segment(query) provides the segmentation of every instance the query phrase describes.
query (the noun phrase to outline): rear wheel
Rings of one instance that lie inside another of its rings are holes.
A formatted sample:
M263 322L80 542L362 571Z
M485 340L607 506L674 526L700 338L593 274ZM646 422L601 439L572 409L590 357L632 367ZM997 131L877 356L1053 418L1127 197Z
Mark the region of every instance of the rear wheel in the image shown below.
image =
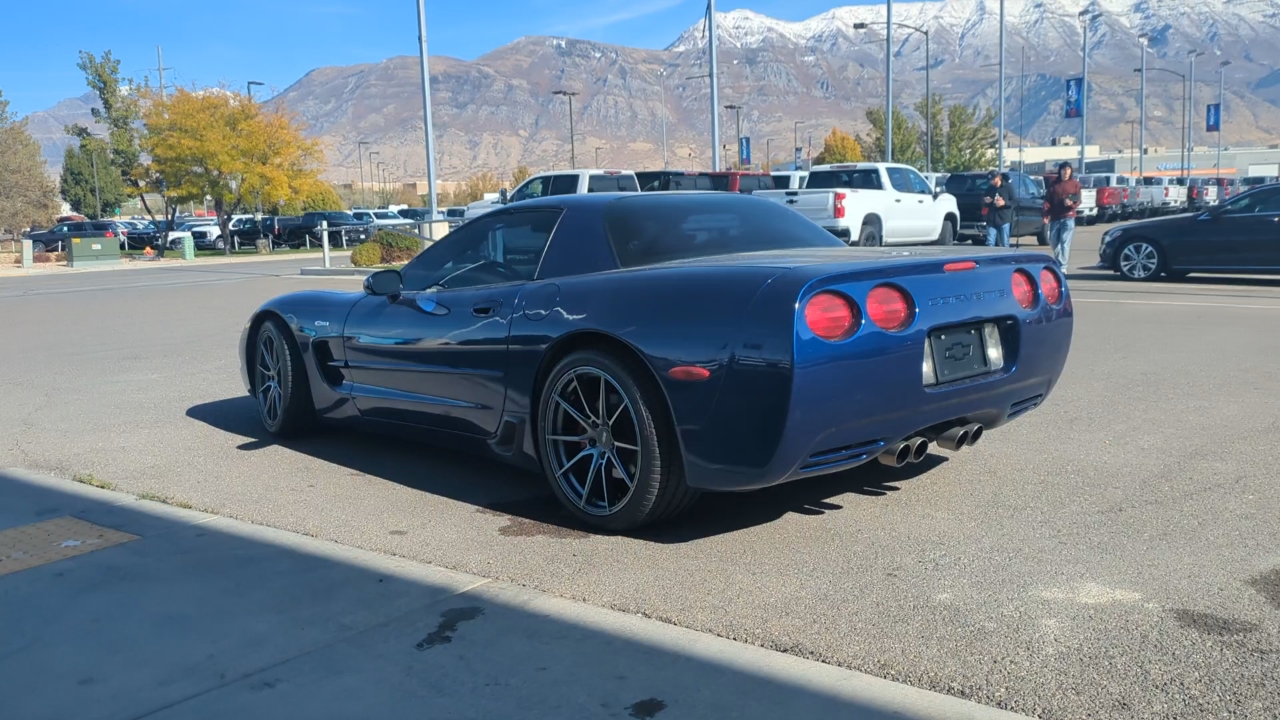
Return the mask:
M46 251L46 245L41 241L33 241L32 246L32 253L42 253Z
M314 426L316 416L305 367L299 353L286 336L287 328L276 318L262 323L255 338L253 352L253 386L260 417L266 430L272 434L284 437L290 437L303 434Z
M1151 243L1144 240L1133 240L1124 245L1117 256L1117 267L1122 277L1126 279L1140 281L1150 281L1158 278L1164 263L1162 255L1158 247Z
M944 221L938 238L935 244L942 246L948 246L953 245L955 237L955 229L950 221Z
M539 404L539 438L544 471L557 498L580 522L603 530L626 531L676 515L690 505L699 493L685 483L677 442L660 409L661 396L641 372L611 354L588 350L573 353L557 364L549 376Z
M1043 246L1050 246L1049 228L1047 224L1042 226L1038 233L1036 235L1038 245Z
M873 225L867 224L862 226L859 235L857 245L864 247L879 247L882 243L882 239L878 229Z

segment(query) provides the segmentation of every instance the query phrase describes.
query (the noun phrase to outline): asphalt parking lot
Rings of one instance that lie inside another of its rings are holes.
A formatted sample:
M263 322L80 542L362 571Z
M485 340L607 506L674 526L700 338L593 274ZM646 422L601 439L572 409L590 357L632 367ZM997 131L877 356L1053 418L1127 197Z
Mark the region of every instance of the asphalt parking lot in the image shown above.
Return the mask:
M336 432L282 446L265 436L240 383L234 344L249 313L266 298L299 288L358 288L356 280L298 277L299 261L0 279L3 375L0 379L0 465L72 476L89 474L132 493L148 493L221 514L515 583L1044 718L1274 717L1280 696L1280 476L1269 453L1279 435L1280 279L1191 278L1184 282L1134 285L1080 267L1094 264L1102 226L1077 230L1070 277L1078 318L1067 372L1046 405L969 449L898 470L875 466L751 494L705 497L680 521L631 537L595 536L569 526L540 478L446 451Z

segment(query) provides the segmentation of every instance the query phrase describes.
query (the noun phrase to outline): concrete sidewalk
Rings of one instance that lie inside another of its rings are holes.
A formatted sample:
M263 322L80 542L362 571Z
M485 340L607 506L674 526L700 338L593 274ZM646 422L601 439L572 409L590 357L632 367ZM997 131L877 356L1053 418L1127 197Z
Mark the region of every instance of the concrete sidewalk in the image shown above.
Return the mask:
M65 481L14 471L0 471L0 704L5 718L400 718L770 718L908 718L950 720L1022 717L979 705L810 661L476 577Z
M215 265L312 259L317 266L321 264L322 253L318 251L303 253L275 253L244 255L204 256L188 261L174 258L181 258L181 251L168 251L167 258L151 261L123 259L119 264L73 268L68 267L65 263L43 263L26 268L15 265L0 265L0 278L39 275L56 275L76 273L167 268L186 268ZM350 250L332 249L331 263L345 265L349 262Z

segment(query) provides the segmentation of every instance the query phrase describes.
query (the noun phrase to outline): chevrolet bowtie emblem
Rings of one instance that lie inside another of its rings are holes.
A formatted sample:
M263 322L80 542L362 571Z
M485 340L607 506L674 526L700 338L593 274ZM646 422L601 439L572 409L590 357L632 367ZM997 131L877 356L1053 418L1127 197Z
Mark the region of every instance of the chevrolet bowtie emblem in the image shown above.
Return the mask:
M973 352L973 348L971 344L958 341L954 343L945 350L944 356L947 360L954 361L963 361L969 358Z

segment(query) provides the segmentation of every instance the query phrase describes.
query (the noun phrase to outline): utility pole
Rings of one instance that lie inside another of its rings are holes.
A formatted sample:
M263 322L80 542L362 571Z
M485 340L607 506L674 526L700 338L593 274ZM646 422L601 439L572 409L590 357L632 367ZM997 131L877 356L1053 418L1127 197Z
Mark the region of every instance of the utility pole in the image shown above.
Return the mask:
M713 171L722 170L719 156L720 140L720 133L718 120L719 98L718 71L718 45L717 22L715 8L715 0L708 0L707 9L707 23L709 42L709 69L711 121L711 136Z
M1220 82L1219 93L1218 114L1217 119L1218 123L1218 138L1216 168L1218 178L1223 176L1221 163L1222 147L1222 140L1224 121L1225 96L1224 92L1225 84L1224 80L1225 76L1225 68L1232 64L1232 60L1222 60L1219 65Z
M1088 29L1091 22L1100 18L1101 14L1092 12L1087 9L1079 12L1078 16L1082 22L1082 75L1080 104L1082 125L1080 142L1081 146L1080 153L1080 163L1079 174L1086 174L1087 120L1088 74Z
M885 71L885 127L884 134L885 162L891 163L893 159L892 137L893 127L892 82L892 67L893 7L893 0L887 0L886 32L885 47L886 56Z
M999 9L999 76L998 85L999 93L998 170L1004 171L1005 163L1005 147L1006 143L1005 124L1005 33L1005 0L1000 0Z
M166 97L165 92L164 71L174 69L170 67L166 68L163 64L162 55L162 50L161 46L157 46L158 71L160 95L162 103Z
M1026 76L1025 67L1025 45L1022 45L1021 51L1020 86L1019 111L1019 170L1024 171L1025 162L1024 159L1025 137L1024 111L1025 103L1025 80Z
M1135 152L1134 138L1136 126L1139 122L1135 120L1127 120L1125 124L1129 124L1131 129L1130 158L1131 167L1130 168L1130 176L1135 172L1135 158L1134 156Z
M90 151L94 179L94 183L96 206L96 211L95 220L100 220L102 216L101 207L100 191L96 158L97 152L96 148Z
M1194 91L1195 63L1196 58L1207 53L1203 51L1190 50L1186 52L1190 62L1190 68L1188 84L1188 108L1187 155L1188 177L1190 173L1190 166L1194 149L1193 135L1195 122L1194 117L1195 112Z
M559 96L563 96L568 99L570 135L571 145L571 161L570 165L571 169L576 169L576 142L574 129L573 110L573 97L579 95L577 91L557 90L551 94Z
M667 123L667 110L665 98L665 78L666 68L664 67L660 72L660 81L662 108L662 133L663 155L663 169L668 169Z
M736 146L739 159L739 166L741 166L742 159L741 155L742 143L742 128L740 112L744 107L736 104L729 104L724 106L724 109L734 111L736 116L737 142Z
M1138 168L1140 177L1145 175L1145 124L1146 118L1145 101L1146 67L1147 46L1151 35L1145 32L1138 35L1140 46L1141 61L1140 70L1140 109L1139 154Z
M433 126L427 42L427 30L424 6L424 0L417 0L417 5L423 102L424 110L424 125L427 183L429 187L429 194L428 210L432 221L436 220L437 206L437 197L435 181L435 157L433 137Z
M380 189L378 185L377 175L375 174L373 157L380 154L379 151L372 151L368 154L370 161L370 182L375 185L375 201L374 205L377 205L378 197L380 193Z
M359 169L360 169L360 181L361 207L367 207L367 202L365 194L365 184L363 170L363 146L371 145L371 143L364 141L359 141L357 145Z
M798 171L800 170L799 151L801 147L798 142L798 128L804 121L795 121L793 128L793 151L796 155L795 161L796 159L794 170Z

